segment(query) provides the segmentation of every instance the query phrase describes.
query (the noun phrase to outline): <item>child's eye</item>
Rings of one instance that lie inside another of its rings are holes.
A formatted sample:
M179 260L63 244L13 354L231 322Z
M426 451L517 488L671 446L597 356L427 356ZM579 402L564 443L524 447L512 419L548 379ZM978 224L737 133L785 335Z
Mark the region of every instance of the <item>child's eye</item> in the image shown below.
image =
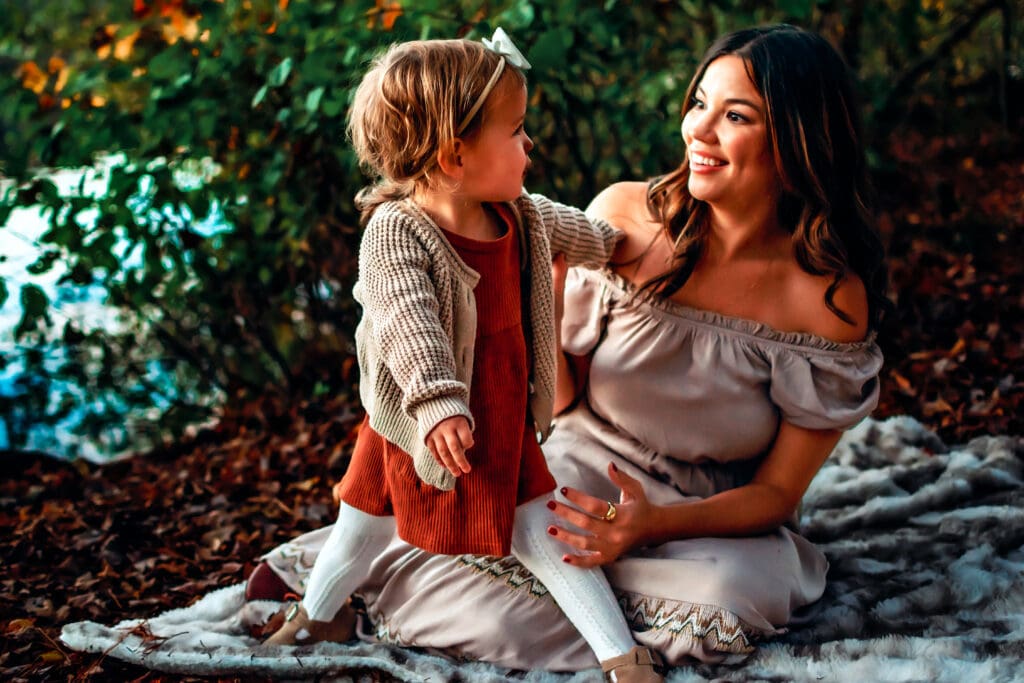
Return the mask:
M525 128L524 124L519 124L516 128L514 132L514 135L518 135L524 132Z

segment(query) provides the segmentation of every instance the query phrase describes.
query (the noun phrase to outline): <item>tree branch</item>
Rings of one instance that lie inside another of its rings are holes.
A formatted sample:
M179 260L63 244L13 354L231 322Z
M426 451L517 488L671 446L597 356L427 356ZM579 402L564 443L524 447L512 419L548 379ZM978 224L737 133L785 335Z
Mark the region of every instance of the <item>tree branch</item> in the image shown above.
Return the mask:
M986 15L995 10L1002 9L1005 0L988 0L977 8L937 46L932 53L921 58L905 70L896 80L875 116L876 121L881 125L890 120L896 107L897 98L911 90L918 80L939 62L947 57L958 44L967 39L974 29Z

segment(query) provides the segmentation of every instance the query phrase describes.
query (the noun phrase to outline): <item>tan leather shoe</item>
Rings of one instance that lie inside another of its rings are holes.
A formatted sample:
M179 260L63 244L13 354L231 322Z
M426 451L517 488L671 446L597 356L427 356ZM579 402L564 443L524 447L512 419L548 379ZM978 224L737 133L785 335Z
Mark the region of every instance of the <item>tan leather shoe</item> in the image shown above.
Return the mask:
M602 669L605 674L606 680L612 683L660 683L664 681L657 668L662 666L662 660L657 653L647 648L640 646L636 646L627 653L601 662Z
M311 620L301 603L295 601L285 609L283 625L263 643L264 646L281 645L307 645L325 641L343 643L354 638L356 613L348 600L338 611L330 622Z

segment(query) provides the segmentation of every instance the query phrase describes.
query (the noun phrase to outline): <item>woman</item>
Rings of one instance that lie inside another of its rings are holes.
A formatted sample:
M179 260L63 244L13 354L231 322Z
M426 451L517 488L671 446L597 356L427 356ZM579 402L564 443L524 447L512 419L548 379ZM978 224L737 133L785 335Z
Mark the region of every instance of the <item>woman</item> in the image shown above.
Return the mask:
M883 253L867 205L868 182L850 76L834 48L814 34L788 26L774 26L729 33L709 48L688 90L681 129L687 152L678 169L648 183L618 183L599 194L588 211L626 231L614 268L606 272L572 271L566 283L558 402L564 411L544 451L565 499L554 507L565 523L548 531L566 546L565 561L581 566L603 566L639 642L660 651L671 665L692 657L713 663L743 658L757 641L778 633L799 608L818 600L824 589L827 560L794 530L800 498L841 435L876 406L881 359L874 333L886 303ZM362 592L378 637L520 668L578 669L597 665L584 644L538 584L510 558L432 556L395 542ZM298 590L323 531L302 537L267 556L276 577Z

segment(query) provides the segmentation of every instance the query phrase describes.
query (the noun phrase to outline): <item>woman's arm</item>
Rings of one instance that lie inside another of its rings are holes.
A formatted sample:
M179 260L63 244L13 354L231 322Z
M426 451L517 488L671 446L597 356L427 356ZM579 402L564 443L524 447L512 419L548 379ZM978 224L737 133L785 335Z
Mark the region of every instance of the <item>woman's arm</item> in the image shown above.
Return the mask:
M565 561L581 566L594 566L611 562L630 549L686 538L722 536L749 536L773 531L790 519L813 478L840 438L841 430L802 428L783 420L771 447L750 483L697 501L658 506L648 501L638 481L610 467L608 476L622 491L615 518L610 524L601 518L608 509L609 502L572 489L566 489L565 496L578 508L558 503L554 510L568 522L580 528L580 534L556 528L554 536L574 547L596 554L568 555ZM857 324L852 326L840 320L820 303L827 283L823 278L801 280L795 287L793 301L794 324L836 341L858 341L867 333L867 305L863 287L856 278L848 278L836 292L836 302L852 315Z
M576 356L563 350L561 329L564 310L564 291L568 268L567 260L564 254L560 254L554 258L552 265L552 275L554 290L556 343L558 351L556 355L556 379L554 409L555 415L561 414L574 406L583 390L589 366L589 356L585 357Z
M593 220L606 221L624 233L612 256L613 263L625 263L636 259L650 243L651 236L656 227L644 222L645 211L646 182L620 182L610 186L598 194L586 209L586 216ZM574 406L584 390L590 367L591 355L579 356L564 352L561 343L561 323L564 304L564 288L567 269L566 260L555 257L552 268L556 314L556 340L558 344L556 386L554 409L556 416Z
M662 506L650 504L639 482L610 465L609 477L622 491L615 518L611 523L601 518L608 509L608 502L571 488L564 489L563 494L577 507L555 502L554 511L567 522L579 528L579 533L558 527L552 527L555 537L573 547L590 553L585 555L567 554L564 561L577 566L590 567L609 563L634 548L694 537L749 536L773 531L791 518L811 481L840 438L839 430L808 430L783 422L771 449L750 483L697 501Z

